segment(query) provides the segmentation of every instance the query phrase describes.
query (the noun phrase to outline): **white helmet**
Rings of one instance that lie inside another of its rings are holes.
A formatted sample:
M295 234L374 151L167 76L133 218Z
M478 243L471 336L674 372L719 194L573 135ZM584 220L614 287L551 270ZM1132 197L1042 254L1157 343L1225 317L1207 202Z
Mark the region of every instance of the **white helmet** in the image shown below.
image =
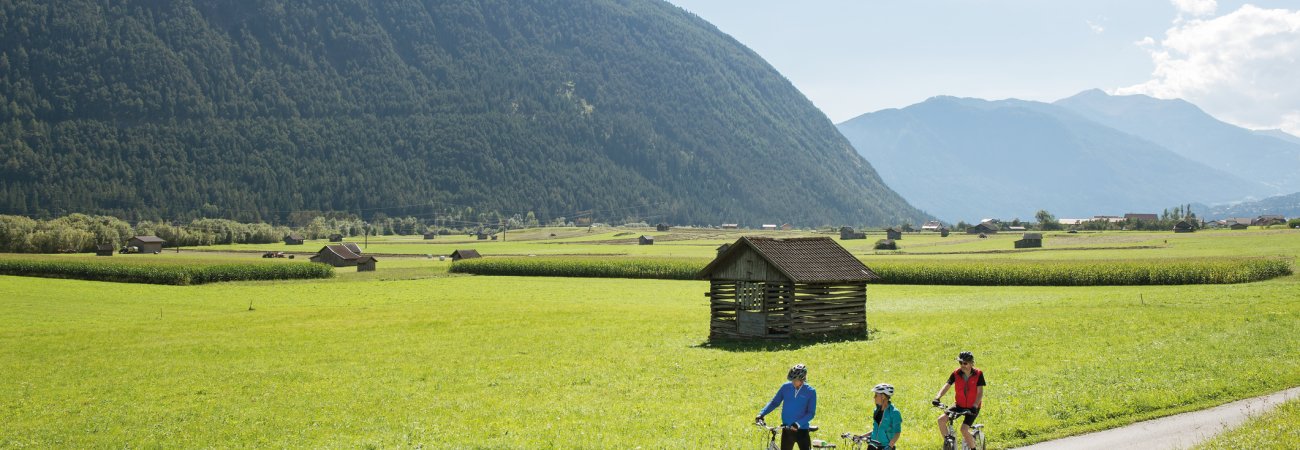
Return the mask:
M873 389L874 393L884 394L887 396L892 398L895 390L893 386L885 383L877 384Z

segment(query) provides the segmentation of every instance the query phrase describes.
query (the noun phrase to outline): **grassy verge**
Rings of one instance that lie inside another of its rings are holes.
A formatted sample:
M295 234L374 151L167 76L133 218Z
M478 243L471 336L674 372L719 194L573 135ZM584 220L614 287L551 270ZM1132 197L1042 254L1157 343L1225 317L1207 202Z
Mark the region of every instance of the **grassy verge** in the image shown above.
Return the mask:
M1196 448L1200 450L1267 450L1271 449L1284 450L1297 448L1297 436L1300 436L1300 428L1295 419L1300 413L1300 400L1292 400L1267 413L1252 419L1238 428L1226 432Z
M242 263L210 264L201 263L131 262L21 258L8 257L0 259L0 274L17 276L61 278L129 283L184 285L229 281L274 280L328 278L334 275L333 268L323 264L299 263Z

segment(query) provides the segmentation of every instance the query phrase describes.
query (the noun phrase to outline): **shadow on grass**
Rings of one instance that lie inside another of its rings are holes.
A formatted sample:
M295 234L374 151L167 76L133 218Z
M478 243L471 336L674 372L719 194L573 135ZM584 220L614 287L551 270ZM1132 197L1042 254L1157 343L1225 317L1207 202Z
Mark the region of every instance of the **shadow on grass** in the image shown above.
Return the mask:
M717 350L732 352L767 352L796 350L817 345L847 342L864 342L872 340L879 330L873 329L866 335L845 333L786 339L754 339L750 340L734 339L718 339L706 341L692 347L694 348Z

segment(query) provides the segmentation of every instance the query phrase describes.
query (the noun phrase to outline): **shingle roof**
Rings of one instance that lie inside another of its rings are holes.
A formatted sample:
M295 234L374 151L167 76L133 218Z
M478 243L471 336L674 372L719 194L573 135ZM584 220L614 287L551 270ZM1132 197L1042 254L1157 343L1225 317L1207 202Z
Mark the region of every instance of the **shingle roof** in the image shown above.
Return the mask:
M1043 237L1041 233L1025 233L1022 238L1022 239L1029 240L1041 240L1044 238Z
M346 242L341 245L343 246L353 253L360 255L362 251L358 245L354 243L350 242Z
M718 267L732 255L747 247L753 249L793 282L843 282L877 280L881 278L831 238L827 237L815 237L778 239L746 236L741 238L700 272L697 278L707 278Z
M355 260L361 257L354 253L345 246L343 245L327 245L318 253L322 253L328 251L345 260Z
M467 258L478 258L482 256L475 250L471 249L469 250L457 250L452 253L451 257L458 257L462 259Z
M146 235L144 236L135 236L133 239L137 240L143 243L162 243L166 241L156 236L150 235Z

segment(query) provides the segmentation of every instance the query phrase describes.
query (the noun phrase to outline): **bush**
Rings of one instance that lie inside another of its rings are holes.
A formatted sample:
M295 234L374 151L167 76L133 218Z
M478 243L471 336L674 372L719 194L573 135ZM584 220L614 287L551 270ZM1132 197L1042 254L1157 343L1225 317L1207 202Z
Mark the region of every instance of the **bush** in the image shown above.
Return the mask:
M274 280L328 278L334 276L333 268L323 264L301 263L217 264L128 263L124 262L22 259L0 258L0 275L44 277L132 283L181 285L200 284L225 281Z

